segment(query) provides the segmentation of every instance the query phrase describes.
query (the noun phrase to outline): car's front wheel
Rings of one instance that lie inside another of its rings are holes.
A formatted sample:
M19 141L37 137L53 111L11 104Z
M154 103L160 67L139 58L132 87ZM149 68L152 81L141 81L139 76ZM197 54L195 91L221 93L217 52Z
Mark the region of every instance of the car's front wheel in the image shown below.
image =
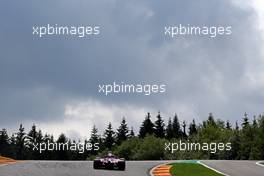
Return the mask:
M118 169L124 171L126 167L125 162L119 162L118 165Z

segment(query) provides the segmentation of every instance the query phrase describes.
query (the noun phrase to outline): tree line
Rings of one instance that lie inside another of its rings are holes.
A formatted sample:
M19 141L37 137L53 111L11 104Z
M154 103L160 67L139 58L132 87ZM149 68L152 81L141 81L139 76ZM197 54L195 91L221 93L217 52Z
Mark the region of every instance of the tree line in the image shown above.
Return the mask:
M251 120L245 112L241 126L237 122L233 125L228 121L224 121L216 119L211 112L207 119L199 124L193 119L188 125L186 121L180 121L176 113L165 125L164 118L159 111L154 120L148 112L141 125L137 136L134 132L133 128L129 129L126 119L122 118L120 125L115 131L110 122L102 135L98 134L98 129L94 125L91 132L90 138L83 142L92 144L99 143L100 150L92 149L88 151L86 149L83 153L68 150L50 151L46 150L41 153L37 150L33 150L34 143L76 143L81 142L67 138L65 134L60 134L56 140L52 134L43 134L41 130L38 130L34 123L28 133L21 123L18 130L19 131L9 136L6 129L0 130L0 155L6 156L16 159L45 160L81 160L92 159L96 156L103 155L109 151L112 151L119 156L131 160L175 159L216 159L257 160L264 159L264 115L254 116ZM164 150L164 143L169 142L178 142L179 140L189 142L209 143L218 142L231 143L232 147L231 151L218 151L214 154L207 151L178 151L172 154Z

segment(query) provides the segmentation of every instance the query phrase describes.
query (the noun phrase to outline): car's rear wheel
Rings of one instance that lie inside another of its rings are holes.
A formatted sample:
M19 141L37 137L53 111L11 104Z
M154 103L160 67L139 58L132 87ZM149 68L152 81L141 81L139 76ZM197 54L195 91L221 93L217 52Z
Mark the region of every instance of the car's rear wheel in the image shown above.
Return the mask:
M93 168L95 169L99 169L100 167L100 161L94 161L93 164Z

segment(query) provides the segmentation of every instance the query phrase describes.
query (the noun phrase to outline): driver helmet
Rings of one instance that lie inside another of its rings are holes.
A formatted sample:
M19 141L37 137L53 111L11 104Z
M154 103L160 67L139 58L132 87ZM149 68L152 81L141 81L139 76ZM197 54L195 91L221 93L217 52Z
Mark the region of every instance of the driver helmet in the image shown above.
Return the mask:
M112 152L108 152L108 155L106 156L111 157L113 156Z

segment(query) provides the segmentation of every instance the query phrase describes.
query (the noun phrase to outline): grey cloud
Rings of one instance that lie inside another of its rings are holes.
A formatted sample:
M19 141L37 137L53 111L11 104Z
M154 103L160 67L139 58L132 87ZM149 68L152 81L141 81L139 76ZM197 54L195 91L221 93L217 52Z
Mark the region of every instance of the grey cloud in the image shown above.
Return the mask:
M260 114L262 110L260 106L263 102L263 94L260 94L260 90L253 92L245 86L244 79L249 63L262 63L260 53L262 44L260 38L261 33L255 27L255 13L253 9L241 9L228 0L222 1L141 1L105 0L103 1L46 1L42 3L34 1L22 2L5 2L0 8L0 20L5 24L0 30L1 47L0 62L0 119L4 121L3 126L18 121L29 120L44 121L62 118L65 104L75 100L84 101L91 98L110 104L120 105L125 104L160 110L170 114L168 106L175 106L174 111L178 110L178 103L190 107L190 111L195 111L198 116L203 119L211 111L223 118L237 120L244 111ZM31 35L31 29L33 25L44 25L48 23L66 25L101 25L102 36L86 39L51 37L39 39ZM110 83L114 81L122 81L130 83L148 82L153 83L157 82L167 84L167 93L162 96L153 96L117 95L105 97L97 93L97 84ZM164 25L174 25L179 23L197 25L233 25L233 36L213 39L205 37L180 37L176 39L169 39L163 36ZM189 119L194 117L185 117Z

